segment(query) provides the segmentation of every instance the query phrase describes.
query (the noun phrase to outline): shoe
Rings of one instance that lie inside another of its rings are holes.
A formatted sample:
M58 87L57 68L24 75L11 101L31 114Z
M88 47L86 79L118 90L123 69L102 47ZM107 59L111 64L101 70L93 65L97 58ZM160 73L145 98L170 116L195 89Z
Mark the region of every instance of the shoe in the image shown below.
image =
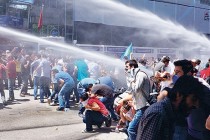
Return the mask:
M81 131L83 132L81 133L89 133L93 132L93 130L87 131L86 129Z
M97 124L97 127L100 129L103 124L102 122L101 124Z
M56 107L56 111L64 111L64 107L58 107L57 109Z
M44 103L44 100L40 100L40 103Z
M9 97L8 101L14 101L14 98L10 97Z
M3 101L3 105L6 106L7 104L7 102L5 101Z
M50 106L51 101L50 97L49 99L48 97L47 102Z
M29 95L30 97L30 93L25 93L25 95Z
M106 127L110 127L112 123L112 120L110 114L106 119L105 121L105 125Z
M115 129L115 132L119 133L120 132L119 129L122 128L123 128L123 126L119 124L118 123Z
M79 117L84 118L85 116L83 113L79 112L78 115Z
M120 120L118 118L114 118L113 120L114 122L118 122Z
M65 108L64 111L67 112L71 109L69 108Z
M20 97L25 97L25 94L21 93L20 92Z
M54 102L49 105L51 106L57 106L57 103L54 103Z
M119 133L119 131L120 133L119 128L116 127L115 130L116 133Z
M37 97L34 97L34 100L37 100Z

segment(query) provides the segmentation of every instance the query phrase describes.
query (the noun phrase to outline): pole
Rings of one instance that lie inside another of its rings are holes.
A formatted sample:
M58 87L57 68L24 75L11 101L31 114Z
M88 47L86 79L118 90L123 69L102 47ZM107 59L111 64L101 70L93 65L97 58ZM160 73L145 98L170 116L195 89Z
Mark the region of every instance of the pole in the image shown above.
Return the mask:
M30 27L30 17L31 9L31 5L28 5L28 30Z
M64 20L65 24L64 22L65 26L64 24L65 28L65 33L64 37L66 40L66 29L67 31L66 26L66 0L65 1L65 22Z

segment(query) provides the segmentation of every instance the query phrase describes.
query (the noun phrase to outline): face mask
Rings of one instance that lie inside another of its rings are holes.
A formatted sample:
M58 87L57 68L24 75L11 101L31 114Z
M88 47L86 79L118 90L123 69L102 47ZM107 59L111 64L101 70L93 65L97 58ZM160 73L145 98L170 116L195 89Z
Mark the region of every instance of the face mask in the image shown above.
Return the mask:
M175 84L179 77L177 75L173 75L172 77L172 81L174 85Z
M125 72L126 76L130 76L131 74L131 69L127 69L127 71L125 68Z

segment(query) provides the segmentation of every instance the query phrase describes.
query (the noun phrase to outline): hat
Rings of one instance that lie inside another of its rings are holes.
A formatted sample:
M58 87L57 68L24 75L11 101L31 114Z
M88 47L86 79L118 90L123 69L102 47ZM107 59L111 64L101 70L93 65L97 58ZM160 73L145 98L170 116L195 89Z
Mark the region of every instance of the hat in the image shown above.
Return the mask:
M10 50L6 50L6 53L10 53Z

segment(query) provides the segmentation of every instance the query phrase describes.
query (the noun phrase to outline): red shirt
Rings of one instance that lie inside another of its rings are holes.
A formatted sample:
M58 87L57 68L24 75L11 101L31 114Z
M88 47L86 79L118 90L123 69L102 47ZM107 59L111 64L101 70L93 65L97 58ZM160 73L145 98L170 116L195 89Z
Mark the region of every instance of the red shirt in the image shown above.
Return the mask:
M200 77L204 79L206 79L209 75L210 77L210 68L206 68L200 71Z
M109 112L108 114L108 111L105 106L99 99L95 97L91 97L88 101L87 105L88 103L89 107L90 105L91 107L94 102L97 103L100 108L99 112L101 112L104 116L108 116Z
M16 78L16 74L17 76L16 71L16 64L14 60L10 60L9 62L8 60L7 66L8 78Z

